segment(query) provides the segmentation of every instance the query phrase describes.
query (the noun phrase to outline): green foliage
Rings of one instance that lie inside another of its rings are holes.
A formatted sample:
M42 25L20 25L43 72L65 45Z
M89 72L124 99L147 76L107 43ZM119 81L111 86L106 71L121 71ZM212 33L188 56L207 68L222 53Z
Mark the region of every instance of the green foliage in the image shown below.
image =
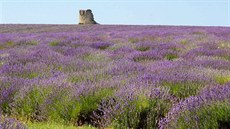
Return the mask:
M92 94L90 93L87 95L82 95L77 99L70 95L71 93L68 92L68 90L64 90L60 91L56 95L52 97L51 103L45 107L45 110L44 115L45 113L50 121L59 122L76 124L76 123L80 117L91 117L87 115L89 115L98 108L98 104L100 103L103 98L110 96L113 94L113 90L111 89L103 89Z
M0 106L1 111L5 114L11 114L11 107L9 103L10 102L5 101L7 102L2 102Z
M206 129L211 129L224 128L225 125L223 124L229 124L230 120L230 109L229 102L218 102L220 103L215 103L211 105L207 105L201 108L191 111L183 112L185 113L181 114L180 118L175 125L178 126L174 128L181 129L193 128Z
M74 77L70 77L69 80L70 82L74 83L78 83L82 82L86 80L86 78L82 76L72 76Z
M24 44L29 45L35 46L33 45L38 45L38 42L33 40L34 41L29 41Z
M188 97L192 95L196 95L199 90L203 87L204 87L204 85L198 82L190 82L188 81L183 83L177 82L179 83L167 82L163 82L162 85L166 87L170 88L170 93L174 95L179 98L184 98Z
M15 44L11 41L10 41L5 44L9 47L15 46L13 45Z
M215 80L218 84L222 85L227 83L230 82L230 76L217 76L216 78L215 76Z
M52 69L60 71L64 70L63 69L63 65L57 64L53 64L51 67L49 66L46 71L48 71Z
M151 57L141 56L137 56L139 57L135 57L132 59L136 62L141 62L150 61L153 60L151 61L158 60L154 57Z
M26 45L24 46L29 45L36 45L39 43L37 41L33 41L19 42L14 43L13 41L8 41L8 42L1 44L0 45L0 51L2 49L14 47L22 45Z
M11 101L10 102L8 101L12 98L13 98L15 92L10 94L9 93L9 97L8 95L6 100L1 98L2 99L0 105L0 111L5 114L10 114L11 113L11 109L10 105ZM12 84L9 82L6 83L1 81L0 79L0 93L2 93L2 91L6 90L4 89L9 89L10 88ZM9 100L7 100L8 98Z
M57 41L53 41L49 43L49 46L58 46L59 44L59 42Z
M5 48L3 44L0 44L0 50L4 49Z
M29 128L34 129L77 129L77 127L65 125L58 123L36 123L38 122L34 123L31 122L27 124Z
M12 109L13 107L14 114L18 114L19 116L24 117L28 119L30 119L37 116L40 112L40 107L45 101L45 100L50 93L52 92L52 88L50 87L37 87L35 86L24 95L23 96L18 94L17 96L16 94Z
M225 48L230 48L230 41L223 41L218 44L220 48L227 49Z
M168 54L164 57L168 60L172 60L178 58L178 55L174 54Z
M81 96L80 99L81 108L83 109L81 111L84 115L84 113L87 114L87 113L97 109L98 108L98 104L100 103L102 99L107 97L112 96L113 92L113 90L111 89L102 89L98 91L93 94L90 95L90 94L86 96Z
M39 73L33 72L25 72L23 73L13 73L13 76L16 76L22 78L26 78L31 79L35 78L39 76Z
M184 45L185 45L189 43L189 41L185 39L184 39L179 42Z
M108 48L110 50L114 51L119 49L123 47L125 45L121 43L116 43L116 44Z
M15 45L14 42L10 41L7 42L2 44L0 44L0 50L3 49L11 47Z
M54 122L41 123L40 121L40 123L36 122L35 123L29 122L27 124L29 128L36 129L97 129L91 126L87 126L87 125L81 127L77 127L72 125L68 125Z
M132 38L134 37L130 38L127 40L131 43L136 43L140 41L140 39L138 38Z
M66 88L64 89L54 90L56 91L52 93L51 98L48 98L49 104L46 104L44 108L42 113L47 117L49 121L59 122L64 123L64 122L67 123L76 116L71 116L72 114L72 110L75 110L75 115L77 116L79 113L79 106L78 102L73 99L70 92L72 90L68 88Z
M33 73L29 73L27 77L30 79L32 79L38 76L38 73L32 72Z
M141 95L139 97L129 102L127 106L121 109L122 110L120 115L115 116L113 123L113 126L116 128L129 128L138 129L142 128L147 129L157 129L158 127L157 119L158 120L167 114L168 111L171 104L169 101L162 99L160 99L156 98L152 99L145 97L147 96Z
M103 60L103 62L107 60L107 58L105 54L99 53L96 53L92 54L88 54L83 57L83 60L91 62L102 62Z
M150 50L150 47L148 46L142 46L135 48L140 51L146 51Z

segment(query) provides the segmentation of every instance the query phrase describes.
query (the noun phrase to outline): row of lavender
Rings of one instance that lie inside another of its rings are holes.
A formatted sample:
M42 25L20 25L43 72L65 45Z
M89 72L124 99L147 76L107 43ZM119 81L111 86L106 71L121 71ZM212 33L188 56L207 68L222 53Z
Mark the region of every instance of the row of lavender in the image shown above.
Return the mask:
M76 26L68 25L64 26L52 25L0 25L0 111L2 117L0 120L0 126L3 126L8 116L25 122L43 122L52 121L79 126L87 124L102 128L106 127L123 128L222 128L229 128L230 119L230 28L212 27L179 27L147 26L103 26L99 25L91 26ZM12 126L21 126L21 128L27 128L15 120L16 124L12 121Z

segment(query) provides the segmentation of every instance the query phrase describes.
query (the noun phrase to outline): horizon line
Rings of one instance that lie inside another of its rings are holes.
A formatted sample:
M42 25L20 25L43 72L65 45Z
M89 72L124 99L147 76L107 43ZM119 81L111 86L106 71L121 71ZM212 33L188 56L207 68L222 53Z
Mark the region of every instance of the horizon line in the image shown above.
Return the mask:
M221 26L223 25L187 25L179 24L181 25L177 24L179 25L169 24L99 24L101 23L97 24L82 24L84 25L77 24L61 23L0 23L0 25L72 25L87 26L98 26L102 25L101 26L105 25L116 26L170 26L187 27L185 26L192 27L230 27L230 25L224 26L226 25Z

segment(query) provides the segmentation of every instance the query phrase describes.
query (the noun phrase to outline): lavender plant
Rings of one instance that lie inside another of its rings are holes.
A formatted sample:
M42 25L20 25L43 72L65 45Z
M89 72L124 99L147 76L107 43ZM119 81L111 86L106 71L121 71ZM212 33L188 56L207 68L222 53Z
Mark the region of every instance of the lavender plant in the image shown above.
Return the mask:
M2 128L3 124L24 127L15 120L9 122L8 118L19 118L23 120L27 123L47 123L51 122L76 126L84 126L84 124L101 128L141 128L145 129L160 128L229 128L229 103L230 59L229 35L230 29L227 27L197 27L155 26L102 25L97 26L53 25L0 25L0 111L2 115L8 117L1 117L0 122Z
M4 116L0 115L0 128L3 129L27 129L28 128L24 123L20 123L22 122L16 120L12 118L8 118Z
M228 128L229 126L229 122L230 118L229 114L230 110L229 99L230 95L229 84L224 85L226 86L216 86L212 88L208 88L203 90L198 96L190 97L173 106L169 112L168 113L167 117L161 120L160 123L160 127L163 128L214 128Z

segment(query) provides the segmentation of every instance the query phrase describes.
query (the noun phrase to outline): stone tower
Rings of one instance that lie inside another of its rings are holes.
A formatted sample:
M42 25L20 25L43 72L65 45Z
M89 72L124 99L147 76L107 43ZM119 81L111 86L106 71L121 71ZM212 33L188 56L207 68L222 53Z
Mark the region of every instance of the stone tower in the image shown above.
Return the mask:
M89 9L85 10L80 10L79 13L79 24L97 24L97 23L94 19L94 17L92 11Z

